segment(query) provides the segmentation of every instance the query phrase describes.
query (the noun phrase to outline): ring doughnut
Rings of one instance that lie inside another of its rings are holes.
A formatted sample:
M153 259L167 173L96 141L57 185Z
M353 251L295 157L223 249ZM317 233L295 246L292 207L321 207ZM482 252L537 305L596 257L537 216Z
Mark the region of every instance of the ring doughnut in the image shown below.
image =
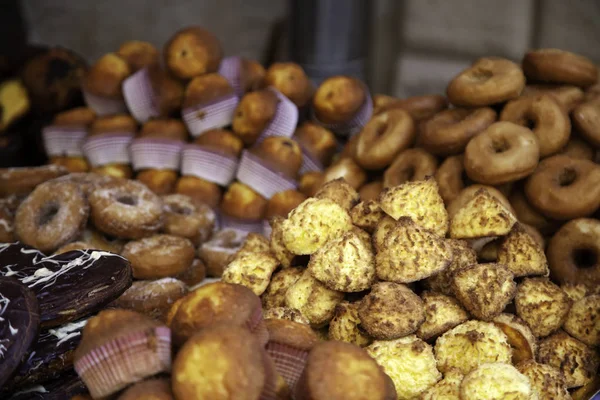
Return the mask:
M113 176L109 175L103 175L95 173L71 173L55 179L55 181L62 181L75 183L83 192L86 197L87 197L97 188L103 185L120 181L121 178L117 178Z
M454 217L458 210L468 203L479 189L483 189L498 200L508 210L514 215L515 213L507 198L497 189L492 186L473 184L463 189L447 207L448 216L450 220Z
M548 48L534 50L527 52L524 57L522 63L523 70L528 79L536 81L557 83L574 85L581 87L586 87L594 84L597 80L597 69L593 62L587 58L571 52L557 49Z
M591 101L578 105L572 112L572 119L574 124L581 136L594 146L600 149L600 100L594 100L596 101Z
M520 67L511 61L506 59L496 57L480 58L472 65L461 73L450 82L447 88L447 96L451 103L457 106L472 107L478 107L491 105L501 103L510 100L519 96L525 86L525 77Z
M560 283L583 284L590 287L594 287L600 284L600 220L585 218L571 220L563 225L549 241L547 251L547 255L551 276Z
M400 109L393 109L381 113L370 120L358 135L356 151L356 160L363 168L371 170L381 169L389 165L397 154L411 145L415 137L415 125L411 116L407 111Z
M487 128L496 121L497 115L495 111L488 107L475 109L456 108L439 112L421 126L418 139L419 144L426 150L431 153L437 155L453 155L463 152L469 141L472 138Z
M465 187L465 178L467 178L464 166L463 155L449 157L443 161L434 175L439 187L439 192L446 205L450 204L459 194Z
M514 189L511 193L509 197L510 204L515 211L515 215L520 222L531 226L540 231L542 234L547 235L554 233L558 227L558 222L550 219L542 214L530 204L525 195L523 186L519 184L519 187Z
M37 185L55 178L68 174L68 170L65 167L51 164L46 166L36 167L8 168L0 169L0 197L12 195L26 195L33 191Z
M89 206L84 195L77 185L67 182L46 182L36 187L32 193L22 202L17 210L14 223L16 236L20 241L45 253L49 253L74 240L81 235L87 221L89 213Z
M438 162L436 158L423 149L417 148L412 148L403 151L397 156L393 162L384 173L383 178L383 182L384 188L396 186L408 181L424 180L426 177L434 175L438 166Z
M584 92L579 87L571 85L562 85L540 84L534 84L530 85L527 85L522 95L525 96L543 94L551 95L567 112L569 112L584 100Z
M323 183L342 178L355 189L357 190L367 181L367 176L365 172L352 158L344 157L333 164L325 170L323 177Z
M152 234L158 231L163 225L163 204L159 197L138 181L119 181L114 183L104 185L93 191L89 197L91 212L91 219L98 230L115 237L126 239L138 239Z
M448 101L446 97L439 95L424 95L420 96L415 96L400 100L400 99L391 101L379 107L374 114L376 115L380 113L394 109L402 109L408 112L415 121L427 119L448 107Z
M128 242L124 247L121 255L130 261L133 273L133 277L137 279L158 279L168 277L173 277L187 270L192 264L195 254L195 249L192 243L188 240L184 238L176 236L163 234L159 234L143 238L139 240Z
M497 185L518 180L531 174L535 169L539 160L539 146L535 135L528 129L509 122L498 122L493 124L470 141L465 149L464 158L464 166L468 177L477 182L490 185Z
M530 203L548 217L563 220L585 217L593 214L600 205L600 166L590 161L577 159L562 155L557 155L541 161L536 170L527 180L525 186L525 193Z
M188 196L177 194L164 196L162 199L164 205L165 221L163 231L169 234L189 239L197 246L207 241L212 234L216 219L216 214L209 206Z
M595 154L595 150L589 144L582 140L575 137L571 136L571 138L565 147L561 150L560 154L569 156L570 157L578 159L583 159L587 160L594 161Z
M546 157L560 151L567 143L570 137L571 125L567 112L556 102L552 96L546 94L521 97L507 103L500 116L500 121L506 121L515 123L530 128L538 138L541 157Z

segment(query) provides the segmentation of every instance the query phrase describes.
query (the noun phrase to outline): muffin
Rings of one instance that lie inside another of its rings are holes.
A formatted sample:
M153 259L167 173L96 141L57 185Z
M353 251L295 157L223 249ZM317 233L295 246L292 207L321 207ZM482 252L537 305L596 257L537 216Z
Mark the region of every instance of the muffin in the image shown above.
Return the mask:
M273 195L268 201L267 207L265 215L265 219L269 220L275 216L287 217L287 215L301 203L306 200L306 196L298 191L294 190L284 190Z
M188 80L197 76L217 71L223 55L223 51L219 40L211 33L199 27L192 26L180 30L173 35L165 45L163 51L165 64L170 73L176 77L183 80Z
M306 121L297 128L294 134L293 138L301 147L303 151L303 164L301 169L301 173L312 171L321 171L330 164L336 151L337 143L335 136L331 131L311 121Z
M129 77L132 72L126 60L114 53L107 53L95 62L86 73L82 81L82 87L87 106L94 110L97 115L104 116L124 112L126 109L122 92L122 85L125 79Z
M115 53L127 62L132 72L136 72L145 67L157 64L160 62L160 57L159 52L153 44L142 41L133 40L124 42Z
M301 66L295 63L287 62L278 62L272 64L267 70L263 81L265 86L273 86L294 103L298 107L304 107L308 102L312 93L311 83Z
M248 225L249 232L255 229L259 232L263 230L261 221L264 217L267 204L267 200L257 192L250 187L240 182L236 181L229 186L220 204L220 208L223 219L221 222L223 227L238 227L243 229L243 225Z
M263 88L263 83L266 72L263 66L257 61L237 56L231 56L223 59L219 67L218 73L227 79L238 97L242 97L245 93Z

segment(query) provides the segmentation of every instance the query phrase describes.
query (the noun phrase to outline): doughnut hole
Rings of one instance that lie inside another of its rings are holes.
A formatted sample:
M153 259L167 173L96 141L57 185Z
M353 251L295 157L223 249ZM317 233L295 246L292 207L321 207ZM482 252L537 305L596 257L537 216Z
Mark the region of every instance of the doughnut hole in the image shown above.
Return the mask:
M384 188L397 186L405 182L410 181L424 180L427 176L434 176L438 166L438 159L424 150L419 148L412 148L404 151L399 154L384 173L383 178L383 182Z
M131 195L125 194L120 194L116 196L115 200L120 203L126 205L132 206L136 206L138 202L137 198Z
M572 252L573 263L580 269L585 269L592 268L598 265L599 261L599 257L597 249L585 248L576 248Z
M41 226L45 225L52 221L57 215L60 210L60 205L55 201L49 201L44 204L40 209L38 213L37 224Z

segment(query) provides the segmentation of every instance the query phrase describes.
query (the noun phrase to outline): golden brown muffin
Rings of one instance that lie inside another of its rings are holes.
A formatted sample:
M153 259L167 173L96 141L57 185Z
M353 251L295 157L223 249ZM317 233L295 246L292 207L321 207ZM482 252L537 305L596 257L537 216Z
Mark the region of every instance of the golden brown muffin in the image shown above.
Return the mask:
M137 383L130 387L119 396L117 400L175 400L171 387L171 380L164 378L160 378L156 379L151 379Z
M293 102L298 107L303 107L308 103L311 93L311 83L308 77L300 65L290 62L278 62L272 64L266 71L264 82L264 86L273 86Z
M137 122L131 116L124 114L117 114L115 115L105 116L99 117L93 121L89 128L89 135L91 136L109 133L135 133L137 130Z
M299 400L357 400L361 399L390 400L399 398L384 371L369 355L366 351L356 346L347 343L331 341L319 344L312 350L308 357L305 370L297 386L296 397Z
M329 199L337 203L337 204L350 211L359 201L359 194L355 189L342 178L338 178L327 182L315 193L314 197L320 199Z
M503 239L498 249L497 258L497 262L503 264L514 273L515 277L519 277L533 275L542 275L547 276L549 272L547 260L543 249L520 223L516 223L509 234Z
M274 307L263 311L263 317L265 321L269 319L281 319L290 321L306 325L310 325L310 321L305 317L297 310L292 308L286 307Z
M464 377L464 375L458 370L452 369L444 374L444 378L436 383L436 384L421 394L418 400L460 400L459 396L460 390L460 385Z
M289 213L306 199L305 195L295 190L286 190L277 193L271 197L268 201L267 207L265 215L265 219L269 220L275 216L286 217Z
M299 191L303 193L306 197L313 197L320 187L324 182L324 173L317 171L311 171L307 172L300 176L299 181Z
M203 104L208 104L229 95L233 95L234 91L228 81L222 76L216 73L210 73L193 78L186 86L184 99L182 107L185 108Z
M523 400L529 400L534 398L534 391L527 377L522 374L513 366L509 364L497 362L483 364L465 376L460 386L460 398L476 400L506 399Z
M162 169L161 170L155 169L146 169L136 173L136 180L141 182L157 195L166 195L174 193L178 178L178 174L177 171Z
M407 286L390 282L380 282L373 285L369 294L362 299L358 307L358 313L362 326L370 336L380 340L390 340L406 336L416 331L425 320L425 309L423 301Z
M158 65L152 65L148 67L148 72L149 80L153 90L156 94L157 102L155 105L160 116L167 117L177 112L181 107L184 94L184 85L179 81L172 77L168 72L164 70Z
M336 124L348 122L354 117L365 102L369 100L364 86L362 82L355 78L347 76L333 76L321 83L316 92L313 99L313 105L315 114L319 121L326 124Z
M452 279L454 272L477 262L477 255L474 249L473 250L467 241L454 239L447 239L446 242L451 248L453 256L451 264L444 270L426 279L425 284L430 290L436 291L450 296L454 296L454 290L452 284Z
M515 303L517 315L525 321L537 337L542 337L547 336L561 327L567 318L567 314L571 306L571 302L567 296L557 285L553 283L547 278L526 278L517 286L517 290L515 298Z
M273 170L282 174L291 179L296 179L298 173L302 164L302 152L298 144L293 140L285 137L277 136L272 136L267 138L250 151L261 159L263 163Z
M214 129L212 130L206 131L196 138L195 138L193 143L235 158L239 157L243 149L244 145L240 138L239 138L229 131L224 129Z
M65 111L61 112L55 115L53 121L53 125L59 126L70 127L87 127L92 124L96 116L95 112L91 109L87 107L78 107Z
M244 220L260 220L264 217L267 205L267 200L248 186L242 183L236 181L231 184L224 195L220 205L221 211L229 216Z
M512 314L502 313L497 316L493 321L495 325L499 327L506 335L513 350L512 361L515 365L525 360L535 359L537 351L537 341L528 325L521 319Z
M164 217L165 221L163 231L169 234L186 238L192 241L196 247L207 241L213 233L216 219L216 213L206 204L198 201L188 196L177 194L162 197L165 212Z
M192 176L183 176L176 182L175 192L178 194L186 195L196 200L204 203L214 209L218 206L221 201L222 189L215 183L199 178Z
M568 313L567 318L564 324L563 329L571 335L589 346L596 347L600 346L600 294L596 294L585 297L575 302Z
M415 334L420 338L427 341L433 339L458 325L467 321L469 317L467 313L455 298L437 292L425 291L420 295L424 303L425 317L425 321L421 324Z
M392 380L395 386L398 399L413 399L433 385L443 377L437 369L432 347L414 335L411 335L406 337L389 341L374 341L367 349L369 355L375 359Z
M145 67L159 63L159 52L153 44L143 41L131 40L123 43L119 48L116 54L126 61L133 73Z
M331 131L313 122L306 121L297 128L294 134L294 138L301 146L304 150L314 158L319 161L320 164L325 167L329 165L336 151L337 143L335 136Z
M223 282L242 285L249 288L258 296L262 295L265 291L270 282L271 276L279 264L278 260L268 252L246 252L246 253L235 257L227 266L223 272L222 277Z
M341 341L353 344L357 346L364 347L368 346L373 340L361 325L361 321L359 316L358 309L360 303L352 303L345 301L343 301L336 306L334 316L329 325L329 329L328 333L331 340Z
M241 138L245 145L249 146L253 144L269 124L275 115L279 100L274 92L267 89L247 93L242 98L236 109L232 124L233 132Z
M163 118L165 119L153 119L143 124L138 135L139 138L154 138L167 139L184 142L188 141L189 135L186 127L181 120Z
M285 296L289 288L298 281L304 272L304 270L300 268L285 268L272 275L271 280L266 290L262 295L262 303L265 310L278 307L285 307Z
M341 178L347 181L353 188L357 190L366 182L367 178L366 172L351 158L347 157L340 159L332 164L331 166L324 171L323 180L327 182Z
M199 27L192 26L180 30L173 35L165 45L163 52L165 64L169 71L176 77L185 80L191 79L196 76L217 71L221 60L223 56L223 52L219 40L211 33Z
M94 95L115 99L123 99L121 89L123 81L131 75L132 71L126 60L114 53L108 53L102 57L89 69L84 78L82 84L84 90Z
M369 200L367 201L363 201L354 206L350 211L350 215L352 219L353 224L369 233L373 233L379 222L386 214L381 209L378 202L375 200Z
M257 90L264 86L263 82L266 74L266 70L258 61L244 58L242 58L242 72L243 92L248 92L252 91Z
M210 240L201 245L198 251L198 255L206 265L207 275L213 277L220 277L228 263L230 258L241 248L245 235L243 232L231 229L222 229L214 234Z
M287 268L291 266L299 257L289 251L286 247L283 240L285 218L276 216L270 219L271 234L270 239L270 249L272 253L279 261L283 268Z
M533 360L528 360L516 365L518 370L529 379L531 385L534 393L541 399L571 400L571 397L565 386L565 378L559 370L551 365L538 363Z

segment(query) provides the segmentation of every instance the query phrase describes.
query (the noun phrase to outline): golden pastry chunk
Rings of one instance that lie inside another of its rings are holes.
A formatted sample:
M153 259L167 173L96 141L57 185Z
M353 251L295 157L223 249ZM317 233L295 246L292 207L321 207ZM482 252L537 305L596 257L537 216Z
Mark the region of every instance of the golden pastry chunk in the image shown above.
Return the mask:
M423 301L411 289L404 285L390 282L380 282L372 286L370 293L363 298L358 306L358 313L362 326L368 334L377 339L388 340L399 338L414 333L425 320L425 311Z
M372 240L374 246L377 251L385 249L385 240L388 234L397 224L396 220L389 216L385 215L384 217L379 220L373 233Z
M387 341L374 341L367 349L368 352L384 370L393 381L399 399L413 399L439 381L442 377L436 366L436 362L433 352L432 347L414 335L411 335L403 338Z
M561 327L566 319L571 303L566 294L555 284L546 278L526 278L517 287L517 292L515 298L516 314L528 324L534 334L538 337L542 337L547 336Z
M513 273L501 264L487 263L489 264L473 264L455 272L453 276L453 287L455 295L466 309L474 316L479 319L487 321L491 320L502 312L508 303L514 298L516 290L516 285Z
M515 366L524 375L528 377L533 390L540 400L571 400L571 397L565 386L565 379L561 372L556 368L550 365L537 363L534 359L522 362Z
M485 237L490 237L507 235L516 221L515 217L504 205L487 191L480 188L469 202L459 209L450 223L450 237L460 239L471 239Z
M589 295L589 288L585 284L579 283L564 283L559 287L564 291L568 297L573 303Z
M574 400L590 400L591 396L597 393L598 390L600 390L600 375L597 375L587 384L576 389L572 389L570 392L571 398Z
M310 324L309 320L305 317L297 310L292 308L286 307L275 307L263 311L263 319L281 319L303 324L308 325Z
M359 203L350 210L350 214L353 224L370 233L374 232L380 220L386 215L381 208L376 200L371 200L367 201L363 201Z
M460 398L472 400L503 400L507 399L516 400L530 400L537 399L534 394L533 390L528 378L520 372L511 364L499 363L484 363L464 377L460 387Z
M336 179L326 183L317 191L314 197L320 199L330 199L345 209L350 210L359 202L360 198L358 192L342 178Z
M339 236L352 228L352 221L348 212L336 203L328 199L321 199L309 198L292 211L283 223L283 242L286 248L292 253L301 255L306 254L312 254L320 248L328 241Z
M424 340L433 339L458 325L467 321L469 317L467 313L455 298L439 293L429 291L425 291L421 295L425 308L425 321L419 327L416 333L418 337Z
M366 242L351 229L340 237L329 241L311 256L308 268L313 277L330 289L345 292L357 292L369 289L375 280L375 263L373 251L370 242Z
M261 297L264 310L276 307L285 307L285 296L288 289L301 277L305 270L298 268L285 268L273 274L267 288Z
M455 239L446 239L446 243L450 245L453 255L452 261L448 267L440 272L431 276L424 281L425 285L430 289L450 296L454 296L454 291L452 285L452 279L454 272L470 265L477 263L477 254L467 241Z
M268 239L264 236L260 234L256 233L249 233L246 237L241 247L236 254L236 256L246 253L259 252L270 252L270 244Z
M445 377L420 395L419 400L459 400L460 385L464 377L464 375L458 370L452 369L444 374Z
M361 321L358 312L358 304L344 301L336 306L334 316L329 325L329 339L351 343L361 347L367 346L372 342L373 338L369 336L361 326Z
M287 268L291 266L296 254L291 253L285 246L283 240L283 231L285 218L278 216L274 216L270 221L271 230L270 243L270 249L271 253L275 256L282 266L283 268Z
M439 188L436 181L432 176L424 180L407 182L395 187L384 189L379 198L379 202L383 211L392 217L397 220L401 217L409 217L417 224L435 233L441 237L445 237L448 227L448 215L445 208L443 200L439 193Z
M267 288L270 282L271 276L279 264L277 259L267 252L248 252L238 256L232 261L228 265L224 271L222 277L223 282L242 285L248 287L258 296L262 295Z
M497 316L493 321L506 335L510 344L513 349L512 362L516 365L517 363L535 358L537 350L537 341L530 328L524 321L512 314L503 313Z
M542 340L539 344L537 361L541 363L550 365L559 369L565 377L565 384L567 388L572 388L582 386L591 381L597 373L600 362L600 358L597 351L562 331L560 331Z
M590 295L574 303L569 312L563 327L569 334L590 346L600 346L600 295Z
M497 256L497 262L503 264L514 273L515 277L519 277L533 275L542 275L547 276L549 272L548 267L548 263L543 249L525 229L525 228L518 223L513 226L511 231L503 240L498 249Z
M438 368L443 372L449 371L451 368L455 368L466 374L483 363L494 362L500 362L511 363L512 350L507 337L502 330L492 323L474 320L470 320L450 330L438 338L435 345L435 351Z
M430 231L416 224L408 217L401 217L386 236L382 248L377 248L376 261L377 276L382 280L403 283L414 282L428 277L443 270L449 266L453 257L453 253L449 244Z
M289 288L285 296L286 306L299 310L310 322L311 326L317 328L322 327L328 323L333 317L335 311L335 307L341 302L344 296L342 292L329 289L317 280L313 278L309 271L305 271L298 281Z

